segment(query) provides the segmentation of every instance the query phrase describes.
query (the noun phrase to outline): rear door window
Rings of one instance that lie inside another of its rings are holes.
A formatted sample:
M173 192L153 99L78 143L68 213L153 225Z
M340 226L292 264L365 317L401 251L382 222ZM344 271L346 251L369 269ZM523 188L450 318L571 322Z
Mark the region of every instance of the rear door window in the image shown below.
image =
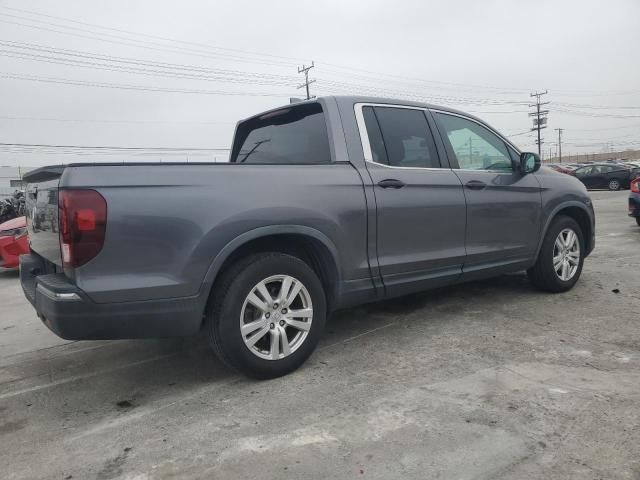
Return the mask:
M440 163L432 134L423 111L418 109L413 109L393 107L368 107L363 107L363 115L374 162L396 167L425 168L440 168Z
M233 147L230 162L234 163L261 164L325 164L331 162L331 155L325 119L321 105L316 103L291 107L268 113L259 117L253 118L239 125Z

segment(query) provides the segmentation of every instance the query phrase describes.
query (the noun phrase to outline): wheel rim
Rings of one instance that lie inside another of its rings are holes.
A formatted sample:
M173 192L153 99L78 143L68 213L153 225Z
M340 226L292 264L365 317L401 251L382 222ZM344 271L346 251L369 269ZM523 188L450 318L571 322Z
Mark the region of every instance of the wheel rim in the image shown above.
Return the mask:
M612 180L609 185L610 189L613 190L617 190L619 187L619 182L616 180Z
M240 330L244 343L254 355L267 360L278 360L293 354L304 342L308 336L313 318L313 307L310 295L304 284L294 277L286 275L274 275L263 280L254 286L245 299L240 316Z
M555 241L553 255L553 267L556 274L562 281L569 281L574 277L578 269L580 260L580 243L577 235L574 230L568 228L561 231Z

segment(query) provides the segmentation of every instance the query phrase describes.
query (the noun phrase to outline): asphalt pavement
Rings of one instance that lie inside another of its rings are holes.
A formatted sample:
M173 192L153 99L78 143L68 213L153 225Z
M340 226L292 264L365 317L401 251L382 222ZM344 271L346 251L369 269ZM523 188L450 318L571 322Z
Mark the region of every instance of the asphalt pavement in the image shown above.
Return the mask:
M335 313L318 350L300 370L282 379L258 382L227 371L199 338L170 340L71 342L58 339L42 325L21 293L17 272L0 272L0 469L2 479L176 479L180 478L329 479L640 479L640 228L626 214L627 192L592 192L597 214L597 244L574 290L557 296L534 290L522 273L451 287Z

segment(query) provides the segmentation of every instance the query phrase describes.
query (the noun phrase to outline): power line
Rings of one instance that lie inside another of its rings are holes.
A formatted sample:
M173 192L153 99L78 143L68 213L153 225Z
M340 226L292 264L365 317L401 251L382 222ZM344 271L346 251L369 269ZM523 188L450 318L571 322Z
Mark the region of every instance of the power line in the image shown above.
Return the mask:
M48 31L56 33L106 42L114 44L130 46L164 52L179 53L203 57L216 58L224 58L228 60L249 62L254 64L277 65L292 65L288 64L264 61L257 59L225 55L220 54L208 51L189 49L182 47L175 47L155 42L148 42L115 35L93 32L89 30L83 29L27 18L26 20L43 23L47 25L52 25L59 28L64 28L78 30L85 33L78 33L58 30L46 27L5 20L0 20L0 22L16 25L39 30ZM445 84L448 82L432 82L422 79L413 79L423 83ZM373 72L378 78L381 76L394 77L394 75L378 72ZM95 36L96 34L115 38L116 40L101 38ZM444 87L431 85L431 88L446 88ZM465 86L463 84L459 84L447 83L451 85ZM335 67L349 69L349 67L342 67L334 64ZM14 15L10 15L11 17L22 18ZM136 35L136 32L130 32L131 35ZM220 48L218 47L208 46L208 48ZM470 86L474 88L482 88L478 86Z
M414 91L410 91L393 88L353 83L334 81L329 81L318 77L319 87L321 90L333 93L364 95L383 96L391 97L396 96L401 96L408 99L415 99L419 101L432 101L428 99L433 99L450 103L456 103L468 105L489 105L493 106L502 105L527 105L527 102L517 101L497 100L493 98L474 98L446 95L441 95L425 94L424 90Z
M139 151L139 150L150 151L228 151L228 148L209 148L187 147L138 147L116 146L99 146L77 145L64 145L42 144L18 143L4 143L0 142L0 146L7 147L31 147L54 148L74 149L107 150L128 150Z
M292 57L263 53L253 52L239 49L213 46L206 44L181 40L155 35L151 35L138 32L110 27L103 26L96 24L45 14L38 12L0 5L0 8L25 13L32 15L55 19L86 26L133 35L149 38L177 43L181 44L233 52L247 55L264 56L295 61L299 60Z
M15 148L1 148L2 153L21 154L28 154L32 155L37 154L38 156L47 155L59 155L83 157L99 156L102 157L113 157L111 156L122 157L123 151L106 151L84 150L62 149L37 149ZM215 154L224 155L229 151L205 152L195 152L191 151L173 152L126 151L127 157L134 157L138 158L151 157L155 159L167 157L187 157L200 157L209 158Z
M81 86L139 91L169 93L200 94L205 95L236 96L252 96L275 97L288 97L289 95L284 93L254 92L232 91L222 91L180 88L170 88L151 86L128 84L119 84L106 82L86 81L77 80L55 77L48 77L32 75L15 74L10 72L0 72L0 78L16 79L47 83Z
M179 40L161 36L144 34L127 30L107 27L91 23L74 20L52 15L48 15L23 9L0 6L5 9L53 19L60 21L83 25L104 30L114 31L128 35L155 39L178 44L195 46L199 49L180 47L173 47L163 43L144 41L118 35L108 34L82 28L34 19L6 13L2 15L61 28L71 29L95 35L100 35L130 42L136 42L133 46L156 49L165 49L179 50L183 53L194 54L203 54L203 49L228 51L247 56L269 57L277 59L297 60L293 57L289 57L214 46L206 44ZM324 63L324 65L352 72L355 71L373 74L378 81L381 76L403 80L407 79L430 85L430 88L458 88L462 87L488 90L494 93L501 90L510 90L511 94L519 93L527 90L520 88L515 88L464 84L451 82L435 81L429 81L424 79L414 78L338 65L330 63ZM231 55L232 60L250 61L257 64L261 59L239 57L238 55ZM14 22L7 22L30 28L45 28L32 25ZM46 29L57 33L70 34L78 36L78 34L56 30ZM98 40L107 41L107 39L91 37ZM362 78L367 76L359 74ZM209 50L209 54L214 53Z
M156 50L168 49L190 54L203 54L202 48L209 49L234 51L245 55L264 56L295 60L293 57L289 57L245 51L234 49L227 49L199 43L182 41L153 35L147 35L127 30L112 28L51 15L47 15L22 9L0 6L2 8L54 19L60 21L73 23L123 33L134 36L142 36L148 38L160 39L166 42L179 43L185 45L194 45L200 49L180 47L173 47L162 43L139 40L112 34L97 32L83 28L76 27L5 13L0 15L21 20L25 20L55 27L83 32L82 34L62 31L36 25L31 25L18 22L4 20L0 21L29 28L38 29L79 37ZM382 75L389 77L404 78L400 76L378 72L372 72L366 70L326 63L326 65L341 69L353 70L372 73L378 77ZM249 61L253 63L263 62L263 59L259 60L239 57L235 55L222 54L216 53L217 56L225 56L234 61ZM465 85L446 82L431 81L430 83L437 85L461 86ZM486 88L492 91L503 89L503 87L485 87L474 85L466 85L468 87L479 88ZM99 35L117 39L113 40L94 37ZM276 62L281 65L291 65L291 63ZM424 79L414 79L423 82L428 82ZM94 35L88 37L86 33ZM214 54L210 50L208 54Z
M199 68L195 66L183 66L172 64L165 64L157 62L146 62L142 60L128 59L124 57L110 57L114 60L100 56L84 55L85 59L69 58L68 55L78 55L64 53L59 55L39 54L28 52L18 52L7 50L0 50L1 56L31 60L47 63L60 64L71 66L136 74L141 75L169 78L182 78L196 80L267 85L276 86L295 86L295 79L291 77L261 74L252 72L241 72ZM94 59L98 61L90 61L86 59Z
M37 44L0 40L0 45L14 49L35 51L40 53L3 51L2 55L51 63L121 72L172 78L185 78L210 81L223 81L235 83L256 83L260 84L289 86L295 84L295 80L291 77L233 70L203 68L199 66L150 61L137 58L98 54L84 51L53 48ZM424 100L424 94L363 85L332 81L324 82L330 89L332 93L343 91L356 91L361 94L366 91L376 95L396 95ZM485 99L433 96L433 100L449 103L492 105L521 104L524 102L499 101L492 99ZM301 68L301 72L308 71Z
M130 124L169 124L167 125L184 124L215 125L219 124L232 125L237 122L225 121L200 121L160 120L142 120L108 119L72 119L64 118L42 117L10 116L0 116L0 120L29 121L44 121L57 122L80 123Z
M8 24L21 26L42 31L45 31L87 39L100 41L112 44L128 46L161 52L175 53L219 60L221 59L231 61L274 66L290 66L291 64L274 63L274 62L218 54L213 52L201 51L168 46L160 47L141 44L139 40L125 38L125 41L119 41L108 39L98 37L94 35L87 35L63 31L45 27L4 20L0 19L0 22Z
M617 114L586 112L560 107L554 109L554 111L563 113L571 115L591 117L594 118L617 118L621 119L632 118L640 118L640 115L635 115Z
M631 128L640 128L640 123L636 123L636 124L627 125L612 127L608 127L598 128L588 129L572 128L573 131L582 131L586 132L591 131L615 130Z
M243 78L249 76L263 79L266 78L283 81L294 84L296 80L293 76L263 73L265 72L250 72L246 71L204 67L199 65L176 63L161 62L133 57L126 57L110 55L70 49L56 48L44 45L6 40L0 40L0 45L18 50L18 52L12 52L24 55L36 55L28 52L19 52L21 50L28 50L48 54L49 56L43 55L44 58L59 58L70 57L67 61L75 60L80 57L81 61L88 60L96 60L104 62L108 62L136 67L140 66L171 70L185 71L215 75L219 75L234 76L239 78Z
M210 55L235 61L242 61L254 63L274 64L289 66L300 59L294 57L215 46L209 44L180 40L168 37L147 34L95 24L53 15L44 14L39 12L0 5L0 8L29 15L54 19L57 23L6 13L0 14L10 17L62 28L71 29L95 35L100 35L136 43L127 45L145 48L205 56ZM430 80L362 69L325 62L321 64L340 70L352 72L363 72L357 75L363 78L374 78L378 81L381 76L402 81L408 80L430 85L430 88L441 89L453 89L468 88L488 90L494 94L519 94L525 92L524 88L468 84ZM156 42L144 41L119 35L109 34L88 29L61 24L58 22L65 22L108 31L182 45L187 45L191 47L178 47ZM601 95L624 95L640 93L640 90L604 92L600 90L591 92L583 92L555 90L568 96ZM31 28L44 28L31 25L14 22L2 21ZM72 33L46 29L57 33L70 34ZM103 41L110 41L103 38L88 37ZM273 58L272 62L266 61L264 57ZM225 54L213 51L219 51L230 52Z
M512 137L519 136L527 134L529 134L532 132L529 130L518 133L505 135L508 137Z
M199 66L150 61L137 58L98 54L84 51L53 48L37 44L0 40L0 45L11 48L35 51L40 53L3 51L2 55L45 62L105 70L172 78L186 78L198 80L244 83L248 82L267 85L288 86L295 84L295 80L291 77L233 70L203 68ZM369 92L374 95L411 97L421 100L425 100L424 94L341 82L330 81L325 83L333 93L344 91L362 93ZM486 99L434 96L428 99L450 103L492 105L521 104L524 102L502 101ZM308 72L311 67L299 69L301 73L306 71L306 79L308 82Z
M598 109L612 110L618 109L622 109L639 110L640 106L627 106L629 105L621 106L603 105L581 104L570 103L558 102L554 102L554 105L558 105L564 107L575 108Z
M6 47L29 51L7 52L12 57L88 68L146 75L164 78L181 78L219 82L240 83L252 83L271 86L294 86L295 79L290 76L211 68L153 61L129 57L119 57L6 40L0 42ZM384 96L397 96L420 101L432 101L465 105L523 105L525 102L442 95L425 95L423 91L405 91L406 88L454 89L458 91L465 88L488 90L493 95L501 94L514 95L524 90L516 88L434 81L325 63L340 75L351 71L350 77L366 82L384 82L385 87L332 80L319 80L332 94L341 91L358 94L369 91ZM82 34L73 33L4 20L0 20L9 23L113 43L161 51L269 65L292 65L279 60L297 60L290 57L231 49L118 29L4 6L2 8L110 31L183 45L175 46L163 43L98 32L86 29L7 14L0 14L6 16L75 31ZM157 92L219 95L234 95L288 97L280 94L249 92L232 92L108 83L39 76L33 75L7 74L6 78L80 86ZM571 108L582 108L590 110L623 109L640 109L640 107L559 103L558 112L574 115L615 118L640 118L640 115L626 115L617 113L583 112ZM503 111L476 111L482 114L500 114L523 113L522 109ZM546 113L543 117L537 116L536 121L544 120L545 125L537 128L539 152L542 141L539 130L546 128ZM299 73L305 72L307 95L309 86L308 73L310 67L303 66ZM389 83L403 85L402 89L388 88ZM610 92L616 94L635 92ZM267 60L263 57L271 57L274 61ZM100 35L111 39L94 37Z
M30 60L53 64L56 64L100 70L166 78L183 79L229 83L250 84L272 86L294 86L290 83L257 79L244 79L231 77L189 74L176 72L140 68L122 67L122 66L72 60L21 53L15 54L0 50L0 56Z
M82 38L90 39L110 43L136 47L151 50L200 56L238 62L245 62L256 64L287 66L295 65L296 63L262 59L216 52L206 49L202 49L173 46L162 43L125 37L126 36L97 32L87 29L22 17L4 13L0 13L0 16L15 18L41 24L42 25L34 25L10 20L0 19L0 22L24 27L37 30L45 31ZM57 28L49 28L52 26Z

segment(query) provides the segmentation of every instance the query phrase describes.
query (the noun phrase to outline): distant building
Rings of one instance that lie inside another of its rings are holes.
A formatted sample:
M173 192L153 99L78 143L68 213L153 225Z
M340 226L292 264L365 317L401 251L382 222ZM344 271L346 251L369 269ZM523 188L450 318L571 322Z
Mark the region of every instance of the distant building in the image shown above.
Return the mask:
M24 188L24 185L21 178L24 173L31 168L16 167L4 166L0 166L0 199L11 196L15 191Z

